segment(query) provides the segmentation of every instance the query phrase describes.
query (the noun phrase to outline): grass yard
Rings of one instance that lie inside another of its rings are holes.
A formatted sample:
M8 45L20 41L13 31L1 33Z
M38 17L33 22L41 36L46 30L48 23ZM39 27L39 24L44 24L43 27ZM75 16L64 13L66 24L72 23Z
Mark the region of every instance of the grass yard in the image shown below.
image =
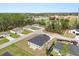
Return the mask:
M0 44L2 44L8 42L9 40L3 37L4 38L0 38Z
M33 32L29 30L24 29L26 30L22 30L24 31L20 33L24 34L27 34Z
M37 30L41 28L33 27L30 29Z
M16 38L20 37L19 36L19 35L9 32L7 33L9 33L11 37Z
M27 52L22 49L21 49L16 45L18 43L13 44L5 48L1 49L0 50L0 55L1 55L6 52L8 51L10 53L14 56L32 56L32 54Z
M54 56L58 56L58 53L54 51L53 51L50 53Z
M46 48L45 50L40 49L39 51L39 49L33 50L33 49L29 47L28 42L26 39L22 40L18 42L17 41L17 45L21 50L22 48L25 52L29 51L27 52L35 56L45 56L46 54L46 50L45 52Z
M64 56L68 55L69 51L68 46L68 44L64 44L61 51L60 52L62 56Z

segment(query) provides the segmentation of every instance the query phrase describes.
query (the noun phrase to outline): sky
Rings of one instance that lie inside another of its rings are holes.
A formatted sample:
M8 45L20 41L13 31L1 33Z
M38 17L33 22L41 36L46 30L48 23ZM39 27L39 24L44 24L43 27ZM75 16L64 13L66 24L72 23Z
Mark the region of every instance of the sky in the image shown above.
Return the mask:
M49 13L62 12L78 12L79 4L79 3L0 3L0 13L6 13L4 12L9 13Z

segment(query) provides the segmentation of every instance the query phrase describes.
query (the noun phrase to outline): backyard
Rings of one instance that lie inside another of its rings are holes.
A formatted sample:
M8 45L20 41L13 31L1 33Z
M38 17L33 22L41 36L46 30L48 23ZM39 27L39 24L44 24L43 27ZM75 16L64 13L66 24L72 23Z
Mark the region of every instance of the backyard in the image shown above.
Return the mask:
M24 34L27 34L33 32L29 30L24 29L26 30L22 30L24 31L20 33Z
M16 38L20 37L19 36L19 35L9 32L7 33L9 33L11 37Z
M33 27L30 29L37 30L40 28L34 27Z
M63 44L62 48L60 52L62 56L65 56L69 54L69 51L68 44Z
M8 42L9 40L3 37L1 38L0 39L0 44L2 44Z
M58 53L52 50L51 54L54 56L58 56Z

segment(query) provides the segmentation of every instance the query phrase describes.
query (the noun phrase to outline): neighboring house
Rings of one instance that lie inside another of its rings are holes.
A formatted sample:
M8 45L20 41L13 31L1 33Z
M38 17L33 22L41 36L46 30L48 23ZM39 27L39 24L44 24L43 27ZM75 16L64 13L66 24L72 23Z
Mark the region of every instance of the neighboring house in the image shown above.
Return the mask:
M32 27L36 27L40 29L41 29L45 28L43 27L38 24L33 24Z
M29 46L30 44L30 48L35 49L41 49L45 46L43 45L50 40L50 37L48 35L44 34L41 34L29 40L28 41Z
M33 26L31 25L27 25L22 28L24 29L31 28Z
M10 30L10 32L17 34L23 31L22 28L17 28Z
M45 19L49 19L49 17L45 17L39 16L41 17L34 17L33 19L37 21L40 20Z
M0 56L11 56L13 55L8 52L5 52L5 53Z
M73 45L74 44L69 44L67 48L69 49L69 55L72 55L79 56L79 46ZM60 54L61 49L62 51L63 45L65 43L59 43L57 42L53 47L53 49L57 49L55 50L59 51Z
M74 45L70 44L69 47L70 55L79 56L79 46Z
M10 35L6 32L1 32L0 35L0 37L5 37Z

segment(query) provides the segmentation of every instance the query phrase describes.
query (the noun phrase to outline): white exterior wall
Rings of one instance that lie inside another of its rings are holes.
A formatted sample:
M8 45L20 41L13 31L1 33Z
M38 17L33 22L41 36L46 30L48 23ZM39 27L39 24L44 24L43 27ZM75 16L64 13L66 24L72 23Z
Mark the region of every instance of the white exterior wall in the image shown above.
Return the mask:
M11 30L9 31L12 33L17 33Z
M38 49L44 48L42 47L44 46L41 47L37 45L30 42L28 42L28 45L30 45L30 48L35 49L33 50Z
M37 49L42 49L44 46L45 45L39 46L30 42L28 42L28 46L29 44L31 49L32 47L34 50ZM54 37L51 36L47 34L50 38L45 44L48 42L50 42ZM45 34L44 32L43 34Z

